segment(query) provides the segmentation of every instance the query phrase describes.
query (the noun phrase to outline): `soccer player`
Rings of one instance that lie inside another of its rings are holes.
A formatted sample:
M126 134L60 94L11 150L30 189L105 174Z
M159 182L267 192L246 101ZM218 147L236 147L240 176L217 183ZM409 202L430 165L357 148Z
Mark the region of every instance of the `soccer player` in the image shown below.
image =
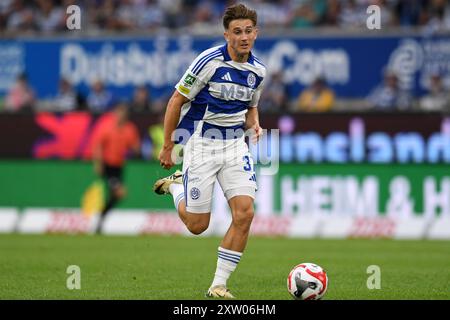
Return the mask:
M245 140L244 130L251 129L253 142L256 143L262 132L259 122L257 106L261 93L266 70L260 60L250 52L257 36L257 13L240 3L227 8L223 16L224 36L227 44L211 48L203 52L195 59L176 86L167 106L164 123L164 145L159 156L161 165L168 170L174 165L172 155L175 142L186 143L183 150L183 173L177 171L173 174L156 182L153 190L159 194L171 194L180 218L192 234L200 234L208 228L210 218L213 187L217 178L231 209L232 221L218 249L217 267L213 281L207 292L207 296L221 298L234 298L227 286L227 281L239 262L245 249L254 212L253 204L257 187L252 158ZM187 132L191 135L188 141L183 133Z
M107 214L126 194L126 189L123 183L123 168L125 164L126 156L129 151L133 151L137 155L140 151L140 140L136 126L128 120L128 107L126 103L120 101L113 110L111 122L104 128L94 146L93 159L95 172L105 179L108 190L109 197L103 210L100 217L96 232L101 233L104 219Z

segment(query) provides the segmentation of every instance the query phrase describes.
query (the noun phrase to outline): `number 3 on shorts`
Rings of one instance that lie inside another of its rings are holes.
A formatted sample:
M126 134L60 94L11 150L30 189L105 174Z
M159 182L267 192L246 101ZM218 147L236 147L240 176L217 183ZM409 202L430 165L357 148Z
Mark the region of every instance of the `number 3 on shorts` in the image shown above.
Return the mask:
M253 173L250 178L249 180L256 182L256 175L254 171L253 169L252 171L252 164L248 155L247 155L243 157L243 159L245 162L244 168L243 166L244 171L251 172L253 171Z
M244 159L246 163L243 169L246 171L252 171L252 169L249 157L248 155L244 156L243 159Z

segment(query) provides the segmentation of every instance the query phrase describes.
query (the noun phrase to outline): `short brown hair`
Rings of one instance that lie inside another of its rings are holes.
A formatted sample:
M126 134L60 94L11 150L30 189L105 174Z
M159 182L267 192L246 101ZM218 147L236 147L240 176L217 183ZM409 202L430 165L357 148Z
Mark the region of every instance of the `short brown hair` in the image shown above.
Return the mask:
M223 18L223 25L225 29L228 29L229 25L232 20L243 19L250 19L255 27L257 23L257 15L256 11L249 8L242 4L234 4L236 5L229 6L225 11Z

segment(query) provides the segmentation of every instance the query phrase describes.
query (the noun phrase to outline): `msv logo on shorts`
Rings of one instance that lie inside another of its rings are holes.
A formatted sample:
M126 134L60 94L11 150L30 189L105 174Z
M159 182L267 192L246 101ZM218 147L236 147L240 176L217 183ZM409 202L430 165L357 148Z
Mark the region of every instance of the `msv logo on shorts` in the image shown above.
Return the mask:
M194 187L192 189L191 187L190 193L191 199L195 200L199 199L200 195L200 190L198 188Z

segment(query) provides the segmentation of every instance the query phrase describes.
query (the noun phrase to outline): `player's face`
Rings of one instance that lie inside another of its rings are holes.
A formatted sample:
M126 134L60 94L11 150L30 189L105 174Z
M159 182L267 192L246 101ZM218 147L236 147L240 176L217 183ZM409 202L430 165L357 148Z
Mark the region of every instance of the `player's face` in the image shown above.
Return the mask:
M254 42L257 36L257 28L250 19L239 19L237 20L232 20L229 25L228 29L225 31L224 35L229 47L233 52L234 55L241 56L247 56L250 52L254 44Z

